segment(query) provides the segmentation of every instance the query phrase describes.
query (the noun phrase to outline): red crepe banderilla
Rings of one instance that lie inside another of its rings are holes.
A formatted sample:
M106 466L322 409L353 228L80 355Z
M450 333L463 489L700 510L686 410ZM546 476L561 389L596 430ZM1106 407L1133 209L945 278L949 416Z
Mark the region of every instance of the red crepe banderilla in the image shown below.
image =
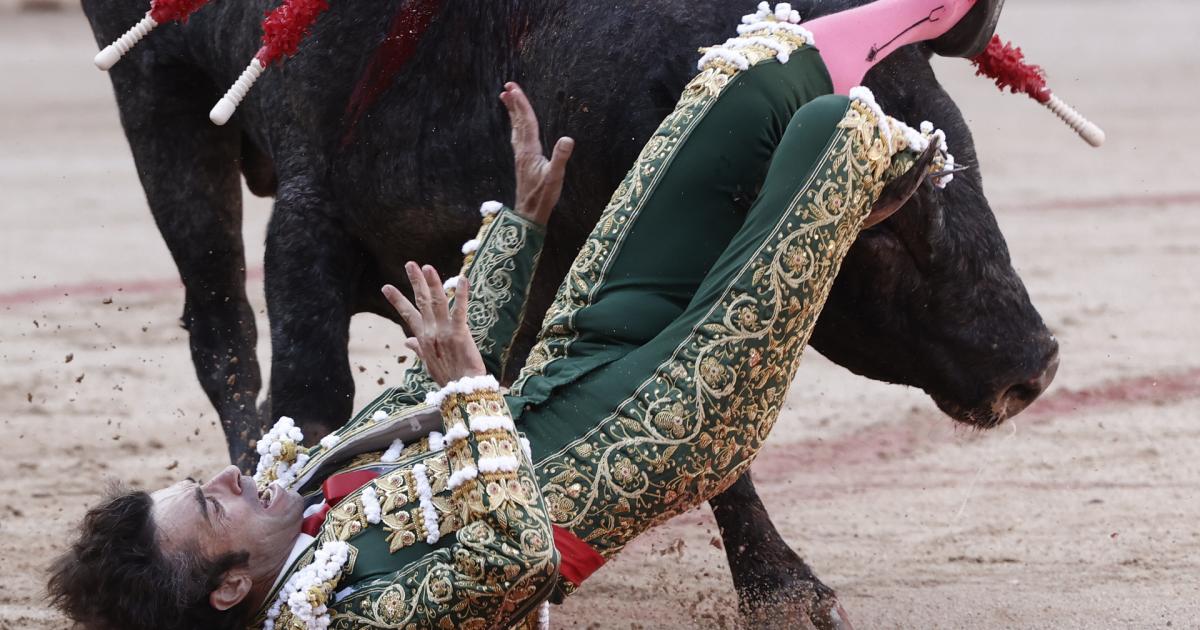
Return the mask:
M1020 48L1004 42L995 35L985 51L971 61L977 68L976 74L993 79L1001 90L1008 89L1015 93L1023 93L1046 106L1065 122L1093 147L1099 147L1105 142L1106 134L1100 127L1090 121L1072 107L1054 95L1047 85L1044 70L1039 66L1027 63Z
M210 0L153 0L151 8L141 20L115 41L100 51L94 58L95 65L102 71L107 71L121 59L128 51L157 26L173 21L185 22L190 15L206 4Z
M236 81L210 112L210 121L221 126L227 122L252 86L262 73L271 63L295 54L299 46L320 14L329 8L328 0L285 0L285 2L267 14L263 22L263 45Z

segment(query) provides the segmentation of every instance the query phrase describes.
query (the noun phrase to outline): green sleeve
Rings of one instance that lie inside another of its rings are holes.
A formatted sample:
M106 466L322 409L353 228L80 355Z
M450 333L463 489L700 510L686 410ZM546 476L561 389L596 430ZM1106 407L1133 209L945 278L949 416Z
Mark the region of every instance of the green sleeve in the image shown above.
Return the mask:
M500 374L507 360L510 349L521 323L527 303L529 287L540 257L545 237L544 227L522 218L514 210L494 204L496 209L485 214L478 236L464 247L465 258L462 273L470 279L471 297L468 307L468 324L489 373ZM380 411L389 415L405 407L423 403L427 393L439 389L419 359L414 361L405 371L400 384L387 390L355 415L345 428L352 428L368 421ZM453 301L454 288L447 290Z
M463 249L470 250L464 263L464 273L470 281L471 298L468 307L468 323L489 373L501 374L525 312L530 284L537 267L545 237L544 227L527 220L505 207L496 214L486 218L478 239L471 241Z

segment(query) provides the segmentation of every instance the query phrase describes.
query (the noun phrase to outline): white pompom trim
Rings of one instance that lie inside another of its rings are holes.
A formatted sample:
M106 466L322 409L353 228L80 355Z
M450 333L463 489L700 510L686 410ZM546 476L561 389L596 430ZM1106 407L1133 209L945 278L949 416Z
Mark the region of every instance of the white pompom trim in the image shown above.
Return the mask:
M936 128L930 121L923 121L920 125L920 131L897 119L888 117L890 128L902 134L909 148L913 151L919 153L924 152L932 142L936 142L938 149L944 156L943 170L949 171L954 169L955 161L953 155L948 152L948 146L944 131ZM939 188L945 188L954 178L953 172L936 178L933 184Z
M953 173L947 173L947 174L936 178L935 185L940 188L945 188L955 177ZM955 168L955 160L953 155L947 153L945 156L944 170L951 171Z
M382 507L374 487L369 485L363 488L361 496L365 516L369 524L377 524L381 522L382 512Z
M503 208L503 204L497 201L487 201L480 206L480 214L485 217L489 216L493 216L499 213Z
M801 39L808 45L815 46L815 38L809 30L799 26L800 14L788 3L779 3L773 10L768 3L764 2L759 5L756 13L743 16L742 23L737 28L738 37L730 39L724 43L706 50L697 65L697 69L704 70L711 62L720 60L733 66L739 70L747 70L750 65L749 60L739 49L755 46L765 47L774 51L776 59L781 63L787 63L790 59L790 55L796 48L793 44L777 39L776 36L785 35Z
M523 451L528 459L532 460L532 454L530 441L525 437L521 436L519 440Z
M389 464L397 462L400 458L405 445L398 437L392 441L387 450L385 450L381 457L381 462Z
M444 281L443 288L445 291L449 291L456 290L460 281L460 276L454 276Z
M748 37L736 38L728 40L723 46L729 49L733 49L744 48L754 46L760 46L768 48L775 51L777 60L781 63L788 63L793 48L775 39L759 36L750 36Z
M457 424L447 430L444 436L444 444L447 448L459 441L468 437L470 433L464 425L460 424Z
M516 431L515 426L511 418L507 416L482 415L480 416L471 417L469 423L471 431L478 433L502 429L512 432Z
M426 393L425 403L431 406L440 407L445 398L452 394L467 394L482 391L499 391L499 383L495 378L489 375L482 375L478 376L468 376L449 383L437 391Z
M795 23L771 21L755 22L737 26L738 34L743 36L763 32L771 34L785 34L804 39L806 44L810 46L816 46L815 36L809 30ZM795 16L798 22L799 16L797 12Z
M322 604L315 608L309 603L308 592L310 588L321 588L336 580L349 559L351 545L342 541L331 541L324 544L316 551L312 563L296 572L285 584L268 612L263 626L264 630L274 630L276 621L282 610L282 606L286 603L295 617L304 624L305 630L322 630L329 627L331 621L327 606Z
M481 244L480 239L474 238L465 242L462 247L461 251L463 255L468 255L478 250Z
M334 434L331 434L326 436L320 440L320 444L324 449L328 450L334 448L341 441L340 437Z
M447 483L447 487L451 490L457 489L465 483L478 477L478 469L472 465L468 465L462 469L453 473L450 477Z
M711 62L717 60L722 60L732 65L740 70L745 70L750 67L749 60L743 55L735 51L720 47L713 47L705 52L697 64L697 68L702 70Z
M285 486L289 486L302 466L310 459L307 453L302 452L303 432L296 426L293 419L283 415L271 429L257 442L256 451L260 456L254 477L255 484L260 486L266 482L269 472L274 472L276 481ZM285 445L290 442L296 446L298 452L293 460L284 461L279 459Z
M513 472L517 471L519 467L519 463L516 458L512 456L505 455L480 458L477 463L479 471L486 474L500 472Z
M376 410L373 415L371 419L376 422L380 422L388 419L389 416L388 413L382 410Z
M890 153L895 151L889 119L878 104L871 90L864 86L858 86L850 89L849 96L851 100L857 101L871 110L877 121L877 125Z
M419 501L423 516L423 520L427 534L426 542L431 545L436 544L440 538L440 531L438 525L436 510L432 502L433 494L426 472L426 466L418 463L412 470L418 493Z

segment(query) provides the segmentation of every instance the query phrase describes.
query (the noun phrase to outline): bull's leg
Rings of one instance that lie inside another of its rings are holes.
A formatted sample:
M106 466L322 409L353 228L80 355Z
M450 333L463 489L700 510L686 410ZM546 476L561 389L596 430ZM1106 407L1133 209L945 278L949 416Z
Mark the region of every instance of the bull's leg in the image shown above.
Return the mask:
M364 267L361 245L347 233L319 183L308 179L281 180L267 236L265 259L266 296L271 327L272 357L269 410L264 411L273 419L282 416L292 417L310 442L342 425L351 415L354 390L347 349L350 320Z
M245 292L245 261L241 231L242 213L240 179L237 163L240 152L240 132L235 128L213 126L207 119L207 108L219 92L203 73L181 64L157 65L144 49L143 54L123 61L111 70L121 118L153 217L174 259L186 291L182 323L189 333L191 354L201 386L220 416L232 460L244 468L251 464L245 443L260 432L255 402L262 384L255 351L256 337L255 320Z
M822 583L803 560L790 548L777 531L754 487L750 473L746 472L726 491L710 500L723 540L739 602L739 608L747 628L795 628L814 627L820 630L849 629L850 624L833 591Z

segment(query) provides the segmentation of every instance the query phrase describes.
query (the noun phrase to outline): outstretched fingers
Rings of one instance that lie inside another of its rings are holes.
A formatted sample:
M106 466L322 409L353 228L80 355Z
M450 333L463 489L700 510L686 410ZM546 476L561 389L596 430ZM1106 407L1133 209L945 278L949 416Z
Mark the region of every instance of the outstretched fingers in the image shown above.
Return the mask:
M464 274L459 276L455 290L455 300L451 314L451 322L455 329L467 327L467 314L470 291L469 281L467 276Z
M409 330L413 336L406 337L403 341L404 345L418 357L422 356L418 336L424 334L424 324L422 316L416 307L393 285L387 284L382 288L382 292L386 299L400 315L402 319L408 326Z
M431 292L427 285L425 276L419 266L414 262L410 261L404 266L409 280L413 290L415 306L424 319L430 312ZM437 324L433 321L426 321L424 328Z
M553 198L552 203L557 203L557 198L560 194L567 164L573 152L576 143L571 137L562 137L555 144L549 166L544 187Z
M440 332L448 332L448 326L450 322L448 299L442 281L435 268L426 264L422 269L430 295L430 315L434 317Z
M382 290L385 297L400 314L412 332L412 336L405 339L404 344L420 358L429 375L441 385L468 375L478 375L486 373L482 357L473 339L467 322L470 286L466 276L458 276L456 294L458 298L452 307L437 271L431 266L422 267L410 261L405 267L413 289L415 305L394 286L386 284Z
M420 312L396 287L390 284L387 284L382 287L382 292L385 298L400 315L403 321L407 324L412 335L419 335L423 330L424 326Z
M518 155L531 154L542 155L542 149L540 141L536 115L527 97L518 84L511 82L505 84L505 92L500 96L506 107L512 127L512 143L515 151Z

